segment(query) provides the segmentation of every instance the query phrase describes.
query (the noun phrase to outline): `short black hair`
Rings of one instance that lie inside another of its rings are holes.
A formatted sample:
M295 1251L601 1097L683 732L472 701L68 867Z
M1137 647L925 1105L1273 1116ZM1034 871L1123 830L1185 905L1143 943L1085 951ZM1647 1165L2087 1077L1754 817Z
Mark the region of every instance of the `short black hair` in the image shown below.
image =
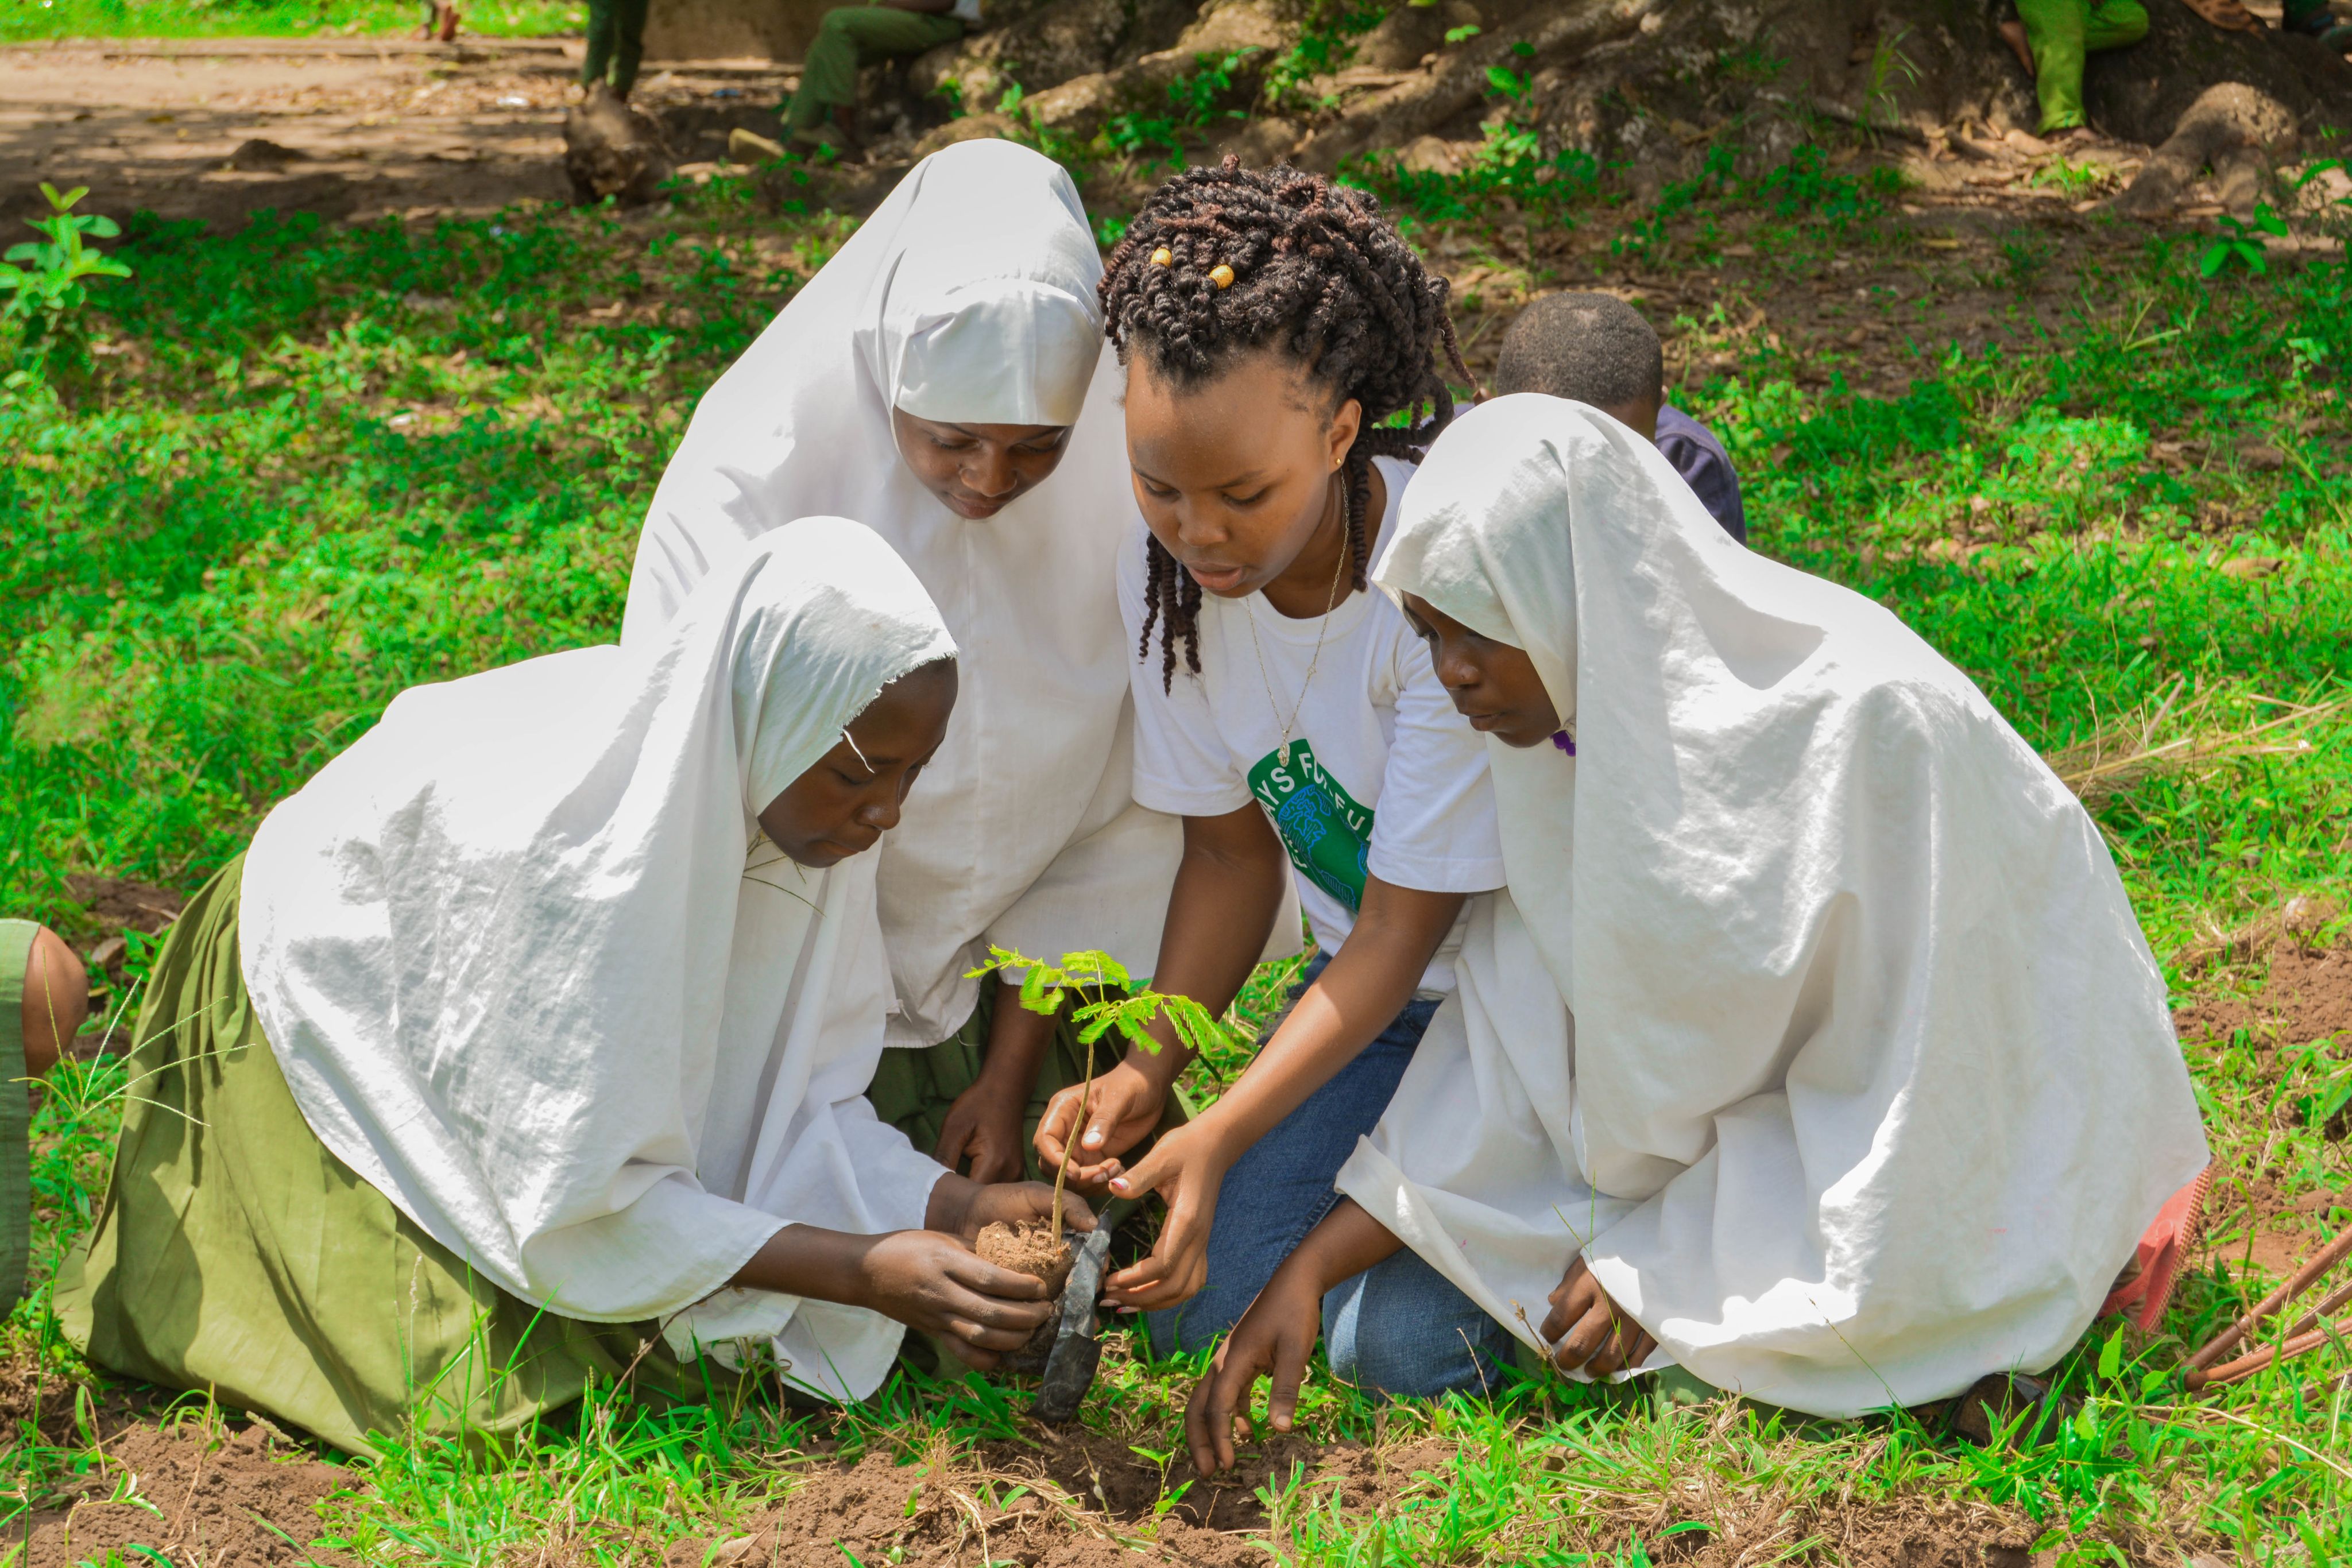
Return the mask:
M1504 336L1496 373L1497 393L1537 392L1580 402L1607 411L1663 398L1664 364L1661 340L1643 315L1622 300L1606 294L1575 292L1547 295L1523 308Z

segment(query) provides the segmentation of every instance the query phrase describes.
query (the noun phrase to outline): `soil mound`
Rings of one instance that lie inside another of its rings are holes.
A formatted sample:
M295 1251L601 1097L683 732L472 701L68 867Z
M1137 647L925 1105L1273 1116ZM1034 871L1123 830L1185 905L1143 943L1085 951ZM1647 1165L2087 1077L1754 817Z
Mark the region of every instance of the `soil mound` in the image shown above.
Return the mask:
M317 1505L359 1485L347 1470L302 1457L278 1458L268 1429L257 1425L237 1436L186 1423L171 1428L131 1427L103 1445L107 1462L91 1467L79 1501L31 1515L6 1532L6 1542L24 1542L23 1568L72 1568L86 1562L131 1561L158 1553L171 1561L200 1561L211 1568L255 1568L263 1564L319 1564L322 1568L343 1568L356 1561L316 1544L327 1530ZM142 1501L110 1501L127 1485Z

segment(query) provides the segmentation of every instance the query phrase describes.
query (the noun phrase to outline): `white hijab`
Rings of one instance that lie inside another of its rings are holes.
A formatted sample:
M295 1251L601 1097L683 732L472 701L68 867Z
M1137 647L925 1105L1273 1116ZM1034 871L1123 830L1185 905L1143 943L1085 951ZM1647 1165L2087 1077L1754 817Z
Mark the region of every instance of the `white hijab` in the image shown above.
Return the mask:
M1440 437L1416 478L1378 580L1528 653L1574 734L1576 754L1490 744L1509 886L1473 930L1445 1049L1420 1051L1385 1120L1340 1176L1345 1189L1532 1344L1547 1296L1580 1249L1604 1287L1677 1361L1711 1384L1832 1416L1951 1395L1988 1371L2045 1367L2078 1338L2155 1212L2208 1158L2161 981L2098 831L2077 802L1969 681L1877 603L1733 544L1648 442L1586 406L1522 394L1474 410Z
M919 583L868 528L818 517L780 529L704 583L658 640L551 655L399 696L379 725L270 813L247 852L241 905L242 963L256 1010L304 1115L327 1146L436 1239L507 1291L562 1315L598 1322L673 1318L719 1289L776 1230L792 1222L866 1233L919 1227L940 1167L877 1120L861 1094L879 1058L886 992L868 854L821 873L802 870L757 835L756 814L831 747L887 682L956 650ZM668 1325L673 1343L770 1336L795 1378L838 1396L861 1396L880 1382L903 1331L878 1313L730 1290Z
M921 162L705 397L651 504L629 590L623 645L657 636L697 581L744 541L810 511L867 520L914 569L963 650L961 697L950 736L882 849L879 884L884 929L901 1007L890 1043L929 1047L963 1024L978 991L966 973L992 940L1041 956L1099 946L1148 970L1181 842L1174 820L1131 805L1125 643L1111 580L1117 545L1132 509L1114 357L1105 349L1096 291L1102 267L1070 176L1040 153L985 140L950 147ZM967 521L944 507L901 462L891 429L892 406L937 421L1076 425L1051 477L987 521Z

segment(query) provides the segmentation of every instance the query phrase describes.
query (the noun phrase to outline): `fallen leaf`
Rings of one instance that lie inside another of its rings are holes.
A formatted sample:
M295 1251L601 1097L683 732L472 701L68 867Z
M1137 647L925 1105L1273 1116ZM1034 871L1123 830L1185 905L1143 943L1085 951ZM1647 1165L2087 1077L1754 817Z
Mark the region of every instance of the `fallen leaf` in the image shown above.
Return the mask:
M2275 573L2284 564L2281 559L2267 557L2240 557L2222 563L2219 570L2225 575L2240 580L2256 580Z

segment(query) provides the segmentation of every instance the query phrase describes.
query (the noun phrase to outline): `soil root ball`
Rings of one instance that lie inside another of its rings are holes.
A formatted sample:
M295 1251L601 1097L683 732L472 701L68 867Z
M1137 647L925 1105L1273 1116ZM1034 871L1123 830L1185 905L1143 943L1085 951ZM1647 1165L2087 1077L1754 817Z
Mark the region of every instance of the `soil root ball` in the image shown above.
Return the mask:
M1034 1219L1013 1224L996 1222L982 1228L973 1249L984 1261L1041 1280L1056 1303L1055 1311L1022 1348L1006 1355L1003 1364L1006 1370L1029 1375L1042 1370L1058 1330L1060 1316L1058 1299L1074 1265L1076 1253L1075 1234L1055 1239L1049 1220Z

